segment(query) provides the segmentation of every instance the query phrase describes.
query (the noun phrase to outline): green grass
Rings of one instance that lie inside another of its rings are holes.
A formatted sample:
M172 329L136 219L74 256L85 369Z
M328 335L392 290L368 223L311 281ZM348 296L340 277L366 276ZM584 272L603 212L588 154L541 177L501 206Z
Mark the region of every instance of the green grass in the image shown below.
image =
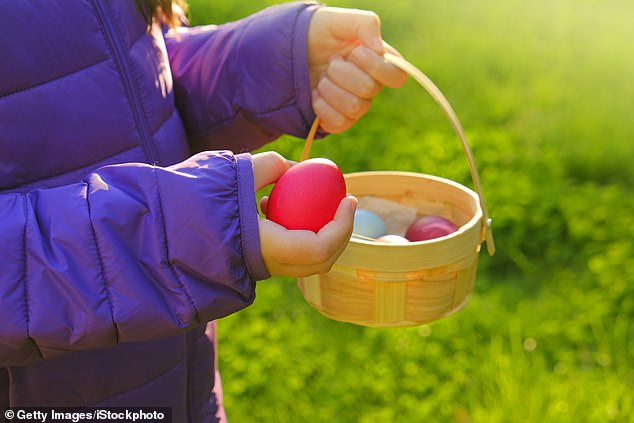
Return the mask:
M467 132L483 182L484 192L494 223L498 252L492 259L482 252L475 289L467 308L453 316L421 327L402 329L370 329L328 320L306 305L293 280L278 277L259 283L255 305L220 322L220 362L229 417L233 423L270 422L408 422L535 422L634 422L634 166L634 126L631 116L634 105L634 56L632 52L634 3L624 0L541 0L381 1L344 0L329 4L378 11L385 38L437 83L454 107ZM312 155L332 158L346 172L381 169L408 170L441 175L471 186L468 170L458 142L444 116L426 93L411 81L399 90L385 89L375 101L373 109L351 130L315 143ZM233 20L277 2L260 0L247 2L190 0L193 23ZM286 136L267 147L297 160L304 141Z

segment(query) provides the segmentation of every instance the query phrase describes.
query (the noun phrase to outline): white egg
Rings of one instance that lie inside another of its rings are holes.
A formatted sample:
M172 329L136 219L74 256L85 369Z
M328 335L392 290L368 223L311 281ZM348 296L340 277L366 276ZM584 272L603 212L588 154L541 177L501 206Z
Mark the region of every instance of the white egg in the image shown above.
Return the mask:
M392 244L407 244L411 241L401 236L392 234L388 234L380 237L375 240L378 242L380 242Z

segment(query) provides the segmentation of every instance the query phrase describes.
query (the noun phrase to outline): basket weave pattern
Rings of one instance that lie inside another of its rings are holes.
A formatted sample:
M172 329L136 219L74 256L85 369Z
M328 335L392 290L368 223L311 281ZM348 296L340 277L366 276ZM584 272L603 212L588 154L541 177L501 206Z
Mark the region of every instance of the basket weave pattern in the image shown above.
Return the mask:
M386 244L352 239L329 273L299 279L299 286L306 300L321 313L333 319L368 326L413 326L433 321L459 310L466 304L473 289L480 247L483 240L482 217L476 193L461 185L449 180L424 174L403 172L362 172L345 175L348 191L357 196L374 195L414 207L422 214L435 214L445 216L458 224L459 231L441 238L406 244Z

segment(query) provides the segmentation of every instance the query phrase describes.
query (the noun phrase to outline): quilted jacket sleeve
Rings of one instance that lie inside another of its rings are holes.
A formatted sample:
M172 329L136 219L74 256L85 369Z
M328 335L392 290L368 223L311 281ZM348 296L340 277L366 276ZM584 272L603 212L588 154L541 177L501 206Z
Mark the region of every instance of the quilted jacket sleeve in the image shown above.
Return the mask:
M310 18L319 5L314 3L294 2L270 7L241 20L217 26L213 25L180 29L177 37L173 34L165 39L174 81L176 101L194 151L209 149L230 149L236 152L250 151L284 134L305 137L315 116L311 103L307 50L307 35Z
M38 359L53 357L67 351L105 347L120 342L139 341L171 335L203 322L224 316L244 308L254 300L254 281L268 278L257 240L257 214L250 154L234 155L228 152L199 153L183 163L165 169L139 163L101 167L80 183L50 189L0 195L0 256L0 367L25 364Z

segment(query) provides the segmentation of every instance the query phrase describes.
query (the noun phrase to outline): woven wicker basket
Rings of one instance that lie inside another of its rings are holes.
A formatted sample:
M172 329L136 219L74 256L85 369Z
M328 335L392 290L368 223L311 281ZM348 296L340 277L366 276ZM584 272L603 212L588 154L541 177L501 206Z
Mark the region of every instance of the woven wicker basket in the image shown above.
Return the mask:
M457 117L442 94L425 75L404 59L386 54L386 59L407 72L428 91L446 113L461 140L477 192L453 181L439 177L417 173L388 171L380 172L362 172L345 175L348 192L358 197L373 196L395 201L414 208L422 215L431 214L444 216L459 226L459 230L442 238L405 244L390 244L351 238L347 247L328 273L298 279L298 285L308 303L322 314L332 319L372 327L398 327L415 326L433 321L453 313L465 306L473 289L481 244L486 240L489 254L493 255L495 250L489 219L484 204L480 183L471 152ZM302 158L306 158L312 136L310 134Z

